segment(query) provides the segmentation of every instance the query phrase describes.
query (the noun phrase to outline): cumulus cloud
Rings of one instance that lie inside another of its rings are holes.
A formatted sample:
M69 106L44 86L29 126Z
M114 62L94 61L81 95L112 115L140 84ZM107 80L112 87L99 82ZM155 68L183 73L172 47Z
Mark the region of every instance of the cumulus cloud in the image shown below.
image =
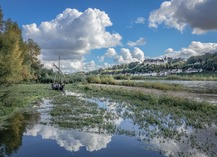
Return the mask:
M138 17L135 22L137 24L144 24L145 22L145 18L143 17Z
M120 64L134 62L143 62L144 60L144 52L140 49L137 47L135 47L132 51L129 49L125 48L121 48L120 53L118 54L115 49L112 48L108 49L106 53L105 52L105 57L109 58L113 58L114 62Z
M193 41L192 41L190 45L186 48L182 48L181 50L177 51L173 50L172 48L168 48L165 52L166 52L168 57L177 58L179 57L184 58L188 58L192 56L196 56L203 55L206 53L217 53L217 43L204 43Z
M89 62L86 62L84 58L77 60L61 60L60 68L63 72L67 74L68 73L83 71L89 71L96 70L98 67L93 60ZM45 63L44 61L44 66L49 69L53 68L53 63L57 65L58 65L58 61L46 61Z
M147 44L146 43L144 38L139 38L138 40L134 42L132 41L128 41L127 45L131 47L140 46Z
M217 30L217 19L216 21L217 14L216 10L217 2L216 0L172 0L170 1L166 1L161 4L160 8L151 12L149 18L149 27L152 27L157 28L159 24L165 24L166 26L174 28L180 31L184 31L182 30L188 25L193 29L192 33L195 34L201 34L211 30Z
M105 54L105 57L111 58L112 57L116 55L117 55L116 50L113 48L109 48Z
M78 10L69 8L64 10L61 14L57 15L53 20L49 21L42 22L37 26L35 23L27 25L23 25L23 35L25 39L30 38L34 40L38 43L42 50L42 54L41 58L45 61L53 60L57 60L59 55L64 60L82 60L85 54L89 53L91 50L95 49L106 48L120 44L121 36L117 33L111 33L106 31L106 27L112 26L109 16L103 11L97 9L93 9L89 8L83 12L79 12Z
M51 139L56 141L58 145L64 148L69 151L74 152L75 152L79 151L81 147L85 147L87 151L91 152L93 151L97 151L107 147L107 144L111 141L111 137L112 136L103 134L104 135L93 133L89 133L81 132L73 130L61 130L52 126L39 125L35 125L32 129L27 131L25 134L25 135L30 136L34 136L41 135L42 137L42 139Z

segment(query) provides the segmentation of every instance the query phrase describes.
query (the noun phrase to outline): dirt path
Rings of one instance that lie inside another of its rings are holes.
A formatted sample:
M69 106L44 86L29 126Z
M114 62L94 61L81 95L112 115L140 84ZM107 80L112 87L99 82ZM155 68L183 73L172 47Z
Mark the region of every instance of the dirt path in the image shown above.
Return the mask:
M217 105L217 94L206 94L196 93L181 91L165 91L156 89L152 89L141 87L133 87L125 86L113 85L97 84L93 84L91 85L98 86L108 87L115 88L121 88L125 90L137 91L141 91L145 93L157 96L166 95L168 96L179 97L191 99L193 99L197 101L206 101L215 105Z

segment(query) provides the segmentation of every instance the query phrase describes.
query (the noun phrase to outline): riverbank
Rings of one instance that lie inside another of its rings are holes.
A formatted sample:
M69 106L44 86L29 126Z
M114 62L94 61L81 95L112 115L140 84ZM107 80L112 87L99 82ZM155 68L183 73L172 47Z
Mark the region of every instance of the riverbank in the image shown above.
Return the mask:
M217 94L213 94L197 93L192 92L188 91L179 91L163 90L150 88L140 87L127 86L119 85L114 85L96 84L90 84L94 86L108 87L116 89L119 89L132 91L141 92L152 95L159 97L162 96L169 96L182 98L186 98L190 100L194 100L200 102L201 102L205 101L210 103L214 105L217 105Z

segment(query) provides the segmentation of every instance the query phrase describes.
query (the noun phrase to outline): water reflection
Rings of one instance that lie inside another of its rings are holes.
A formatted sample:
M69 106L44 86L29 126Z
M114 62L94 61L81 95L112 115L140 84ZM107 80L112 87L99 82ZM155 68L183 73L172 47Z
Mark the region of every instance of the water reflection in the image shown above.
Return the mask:
M76 128L72 127L60 128L57 123L53 123L54 116L50 114L55 106L51 100L43 99L40 105L33 106L38 111L28 114L17 114L8 121L8 127L4 130L0 131L0 156L3 157L8 155L21 154L18 150L21 146L23 137L42 137L42 143L49 144L48 140L51 140L59 146L65 149L61 156L68 152L75 152L79 154L86 153L83 148L92 155L101 156L95 152L103 152L109 156L113 153L117 156L115 153L109 151L112 146L112 151L117 152L121 149L127 152L139 152L139 156L143 156L148 152L148 156L157 156L152 152L155 151L160 152L166 156L188 156L203 157L216 156L217 148L217 127L214 125L207 125L205 129L196 129L189 123L184 118L176 117L169 112L164 112L160 110L148 109L142 109L135 105L124 102L116 101L102 97L103 98L89 98L82 94L73 93L68 91L66 95L66 100L72 100L70 96L74 96L82 100L88 102L74 106L68 106L68 110L64 110L65 115L58 115L59 119L64 121L68 118L77 118L78 123L84 123L87 119L84 115L90 118L93 115L97 112L91 112L85 113L78 107L85 107L81 109L88 109L88 105L97 104L98 106L94 106L94 111L98 107L100 112L99 121L91 121L91 124L97 123L94 125L83 125ZM79 112L75 115L71 115L71 110L75 110L80 111L82 116L79 116ZM97 131L99 128L98 122L102 122L101 131ZM57 152L60 150L53 150L52 146L52 152ZM68 104L63 105L58 107L62 108ZM44 149L45 153L50 153L50 152ZM158 153L156 154L159 156L163 156ZM87 126L93 127L88 129ZM112 132L108 132L109 128ZM25 147L23 151L27 151ZM122 156L127 155L123 153ZM136 142L131 139L137 140ZM38 147L33 150L37 150ZM150 154L149 150L152 150Z
M135 105L130 105L126 103L121 103L113 101L109 99L103 98L87 98L80 96L80 99L83 99L87 101L97 103L99 107L103 107L106 109L106 113L112 113L113 116L106 120L116 126L115 134L123 134L136 137L139 141L143 141L150 144L150 148L153 150L157 149L167 156L188 156L203 157L216 156L217 150L217 142L216 137L217 127L214 125L208 126L207 124L206 129L196 129L184 119L180 118L175 118L171 115L160 111L152 110L138 110Z
M18 113L12 117L9 120L8 118L7 125L3 130L0 130L0 156L3 157L6 155L10 155L14 153L19 149L22 144L22 141L23 133L27 128L31 128L33 125L37 123L39 118L39 114L35 113L27 114L29 113Z
M101 149L106 148L108 143L111 141L111 135L102 134L90 133L85 132L81 132L74 130L65 130L53 127L54 126L36 125L31 129L29 130L23 135L30 136L34 136L41 135L43 139L51 139L56 141L59 146L63 147L67 150L72 152L76 152L80 150L82 148L80 147L85 147L87 151L93 152L91 151L97 151Z

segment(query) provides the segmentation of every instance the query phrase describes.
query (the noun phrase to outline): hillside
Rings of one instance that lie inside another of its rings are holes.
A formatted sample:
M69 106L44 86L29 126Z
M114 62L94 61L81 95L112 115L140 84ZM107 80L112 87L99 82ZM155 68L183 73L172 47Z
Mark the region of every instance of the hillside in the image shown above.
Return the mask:
M197 56L193 56L185 60L182 58L178 58L174 59L172 58L168 58L168 60L166 64L159 64L161 65L153 64L148 64L136 62L134 62L127 64L114 65L114 66L108 68L95 70L87 73L90 74L150 74L163 75L166 73L184 73L205 72L216 72L217 70L217 53L206 53L205 55Z

